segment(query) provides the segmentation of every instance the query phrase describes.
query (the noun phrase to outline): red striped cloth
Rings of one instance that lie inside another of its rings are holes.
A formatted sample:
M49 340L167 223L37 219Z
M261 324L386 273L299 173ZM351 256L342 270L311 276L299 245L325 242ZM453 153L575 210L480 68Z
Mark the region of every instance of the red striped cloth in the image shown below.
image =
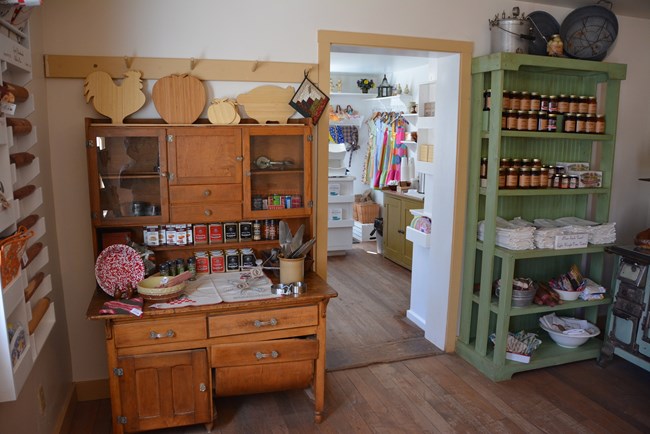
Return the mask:
M135 298L128 299L112 300L105 303L99 311L100 314L117 315L121 315L126 314L130 315L141 316L144 302L142 297L133 297Z

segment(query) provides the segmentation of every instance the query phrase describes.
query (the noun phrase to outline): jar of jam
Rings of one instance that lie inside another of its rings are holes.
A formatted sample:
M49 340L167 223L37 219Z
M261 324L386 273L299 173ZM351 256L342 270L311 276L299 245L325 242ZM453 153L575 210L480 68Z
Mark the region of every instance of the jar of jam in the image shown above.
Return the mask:
M552 181L552 187L555 188L561 188L561 185L562 175L558 173L557 173L553 176Z
M592 114L586 114L585 117L585 133L590 134L594 134L596 131L596 115Z
M503 110L502 112L501 125L502 130L508 129L507 128L507 120L508 114L507 110Z
M527 128L528 131L535 131L537 130L538 120L538 112L536 111L531 111L528 111Z
M548 168L544 167L540 167L542 168L539 168L540 173L539 178L539 188L548 188L549 180L549 172Z
M570 182L569 175L563 174L564 175L559 175L561 176L560 187L562 189L568 189L570 185Z
M589 96L588 98L587 96L588 108L587 113L596 115L597 111L597 98L594 96Z
M549 98L548 112L551 113L558 113L558 100L557 96L553 95L552 94Z
M506 188L511 189L515 189L518 185L519 169L514 167L510 167L507 172L506 181Z
M595 133L598 134L605 134L606 129L605 126L606 126L605 121L605 115L601 114L596 115Z
M520 110L517 113L517 117L516 130L519 131L523 131L527 130L528 124L528 115L526 111Z
M581 113L577 113L579 114L576 114L576 123L575 132L578 133L585 133L586 131L586 115Z
M499 183L498 181L499 188L505 188L506 186L506 180L507 176L508 168L503 166L499 168Z
M586 96L580 96L579 99L578 109L578 113L580 113L584 114L588 113L588 100Z
M569 187L567 188L574 189L578 188L579 181L579 177L575 175L570 175L569 178Z
M511 91L510 94L510 109L517 111L520 110L521 104L521 93L518 91Z
M502 103L502 108L505 112L506 111L511 109L510 91L506 90L503 90Z
M511 166L511 160L507 158L502 158L500 161L500 167L506 167L506 168Z
M576 131L576 115L573 113L567 113L564 117L563 130L564 132L569 133L575 133Z
M546 111L539 111L538 114L538 123L537 130L540 131L547 131L548 129L548 112Z
M528 111L530 110L531 100L530 93L526 91L522 91L520 95L520 110Z
M517 128L517 111L511 109L511 110L508 111L507 118L507 130L516 130Z
M548 171L548 187L552 187L553 181L553 179L556 174L556 167L553 165L549 165L546 167Z
M554 113L549 113L548 116L547 131L552 132L558 131L557 130L557 115Z
M531 168L529 167L521 167L519 171L518 182L518 187L523 189L532 187L531 186Z
M549 110L549 96L547 95L542 94L541 96L540 94L540 111L544 111L548 112Z
M532 167L532 160L528 158L524 158L522 159L521 160L521 166L524 167Z
M571 113L577 113L578 111L578 96L576 95L570 95L569 98L569 108L568 112Z
M538 167L532 167L530 170L531 177L530 178L530 188L539 188L540 186L541 178L540 174L541 176L540 168Z
M558 102L558 113L568 113L569 111L569 98L568 96L564 94L560 94L557 100Z
M540 111L541 109L541 99L539 93L535 92L531 92L530 97L530 110L536 111Z
M522 167L522 160L518 158L513 158L511 161L511 167L518 168Z

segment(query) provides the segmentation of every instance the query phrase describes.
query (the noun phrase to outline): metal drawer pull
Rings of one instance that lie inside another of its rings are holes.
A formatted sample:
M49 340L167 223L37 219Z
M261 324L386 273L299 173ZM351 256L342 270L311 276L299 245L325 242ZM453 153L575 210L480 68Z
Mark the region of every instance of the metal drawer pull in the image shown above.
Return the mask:
M272 317L269 321L265 321L255 320L253 324L256 328L259 328L263 326L269 326L267 325L274 326L278 324L278 323L277 319L273 318Z
M171 329L169 329L165 334L154 332L156 331L150 331L149 335L150 339L159 339L167 337L167 338L171 338L175 336L175 332Z
M206 385L204 384L206 383L200 383L199 386L199 391L201 392L205 392L207 389Z
M210 189L206 189L205 191L204 189L203 196L206 197L207 197L211 195L211 191Z
M257 360L259 360L270 357L271 358L275 359L279 357L279 353L277 351L273 350L270 354L266 353L258 352L257 351L255 355Z
M204 215L207 216L211 216L213 212L211 211L213 210L207 209L204 211Z

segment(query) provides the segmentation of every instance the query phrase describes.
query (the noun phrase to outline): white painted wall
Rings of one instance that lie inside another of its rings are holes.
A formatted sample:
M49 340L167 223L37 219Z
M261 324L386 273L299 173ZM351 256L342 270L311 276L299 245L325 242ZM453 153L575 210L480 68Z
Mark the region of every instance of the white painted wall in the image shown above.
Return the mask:
M250 0L245 2L217 2L206 0L183 2L167 0L49 0L42 7L43 51L48 54L59 54L205 58L220 59L301 62L317 62L317 33L318 29L390 34L475 42L475 56L490 52L488 21L495 14L518 5L522 11L545 10L553 14L560 22L571 10L503 0L478 1L474 0L393 2L385 0L376 0L371 3L331 0L327 2ZM84 103L81 80L47 79L46 84L50 132L40 132L50 143L54 207L71 350L73 379L80 381L107 377L102 324L85 320L85 313L94 285L83 125L83 117L96 115L91 107ZM618 223L619 241L629 243L637 232L648 223L648 197L640 197L638 177L650 176L650 89L647 83L650 72L650 26L648 20L619 17L619 33L617 41L606 61L628 63L628 78L622 85L621 102L612 217ZM237 84L211 83L213 96L235 96L240 90ZM150 107L141 115L151 117ZM256 87L255 82L240 87Z

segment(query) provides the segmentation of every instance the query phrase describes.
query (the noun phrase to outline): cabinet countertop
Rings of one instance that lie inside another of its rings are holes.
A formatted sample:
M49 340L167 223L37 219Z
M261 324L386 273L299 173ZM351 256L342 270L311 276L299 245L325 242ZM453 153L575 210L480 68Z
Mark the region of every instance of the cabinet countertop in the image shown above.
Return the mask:
M304 276L307 289L304 294L297 296L284 296L258 300L235 302L224 302L216 304L169 309L151 309L147 307L155 302L145 301L142 317L138 317L130 315L107 315L99 314L99 311L105 302L115 300L96 287L86 313L87 319L96 320L129 319L133 320L181 314L186 314L202 312L231 312L254 309L286 307L296 305L311 304L316 301L325 300L338 296L336 291L314 272L309 272ZM278 283L278 279L273 276L269 276L274 283Z
M424 201L424 199L403 193L395 191L389 190L383 190L382 192L391 196L397 197L400 198L404 198L422 202Z

